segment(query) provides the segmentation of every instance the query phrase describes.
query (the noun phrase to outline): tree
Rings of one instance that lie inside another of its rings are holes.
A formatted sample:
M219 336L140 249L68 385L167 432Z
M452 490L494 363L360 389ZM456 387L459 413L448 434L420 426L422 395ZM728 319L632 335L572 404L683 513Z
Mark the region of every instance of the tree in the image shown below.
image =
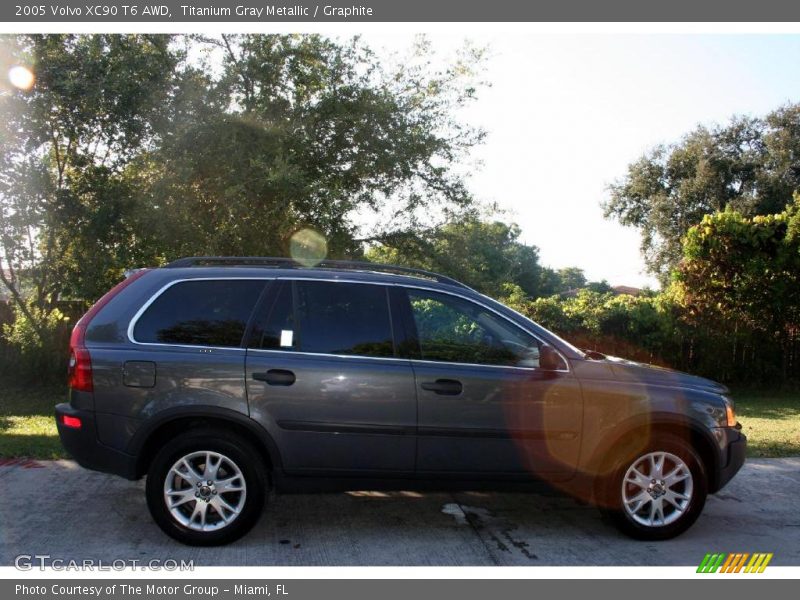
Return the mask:
M566 267L558 270L557 272L559 283L559 292L569 291L585 287L588 283L583 270L577 267Z
M790 357L790 348L800 326L800 219L800 195L796 195L794 203L778 214L749 217L731 209L705 217L700 224L690 229L684 243L685 258L676 275L684 296L684 304L690 315L707 320L715 319L730 331L742 330L759 333L775 341L782 350L782 371L785 379Z
M540 296L541 276L543 271L538 262L538 248L519 242L521 231L515 223L510 225L497 221L484 221L472 215L464 219L426 231L416 236L397 236L369 249L365 256L372 261L405 265L442 272L461 281L483 293L497 297L506 294L505 284L514 284L529 296Z
M393 69L383 66L358 39L342 44L317 35L225 35L196 40L222 63L222 76L213 77L209 68L190 67L181 75L181 91L172 111L163 145L145 159L146 167L138 171L152 197L151 234L159 240L162 252L169 256L203 253L222 254L286 255L290 234L306 226L325 236L331 256L359 256L362 240L381 240L394 233L418 231L439 210L444 221L450 211L464 210L473 201L454 168L482 138L484 133L453 118L459 109L475 97L475 73L482 60L478 51L441 71L433 70L424 58L430 49L423 43L408 61ZM374 230L362 236L355 218L356 214L379 214Z
M484 134L454 117L475 95L481 51L469 51L461 60L438 71L428 63L426 42L421 41L410 60L388 70L358 40L342 43L316 35L258 35L212 38L147 35L50 35L10 37L6 56L30 68L37 77L31 90L4 89L0 101L0 244L0 279L10 290L17 310L36 332L45 327L58 299L94 300L119 279L126 268L160 263L184 254L286 254L291 233L304 226L322 232L332 255L359 255L362 235L353 217L360 212L386 213L370 236L377 240L391 233L416 231L438 211L442 220L469 207L472 200L454 167ZM194 60L203 49L211 51L209 60Z
M691 226L699 224L705 215L725 210L728 206L747 216L770 214L780 211L800 184L800 103L783 107L762 118L735 117L725 126L699 127L675 144L659 146L629 166L626 176L609 187L610 196L604 207L606 216L617 219L623 224L641 229L642 251L649 269L667 284L670 270L678 264L682 256L681 240Z
M154 121L169 94L172 72L177 61L166 36L132 35L53 35L15 37L7 50L18 64L28 65L35 75L35 83L30 90L5 89L0 100L2 118L0 196L0 277L10 291L16 310L42 338L57 300L62 296L95 297L119 276L118 264L126 259L131 248L127 221L123 217L130 199L122 172L134 155L153 142Z

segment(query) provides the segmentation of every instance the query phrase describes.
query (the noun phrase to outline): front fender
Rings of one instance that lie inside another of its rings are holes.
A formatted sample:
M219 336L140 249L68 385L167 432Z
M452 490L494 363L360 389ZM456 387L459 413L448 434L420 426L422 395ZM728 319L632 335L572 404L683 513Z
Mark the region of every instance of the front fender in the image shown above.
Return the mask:
M655 435L662 433L668 433L683 439L697 451L703 459L710 485L716 480L721 464L721 440L717 439L707 425L701 421L677 414L655 412L648 414L640 414L625 420L599 440L591 451L587 452L580 469L584 474L596 477L602 477L611 473L620 462L649 447Z

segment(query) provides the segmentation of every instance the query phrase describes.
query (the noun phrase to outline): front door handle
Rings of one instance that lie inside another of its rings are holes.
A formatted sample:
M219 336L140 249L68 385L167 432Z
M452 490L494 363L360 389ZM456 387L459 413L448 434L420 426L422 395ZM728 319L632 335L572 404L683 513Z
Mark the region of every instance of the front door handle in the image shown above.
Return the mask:
M433 382L423 382L421 385L422 389L433 392L440 395L458 395L462 393L463 387L460 381L449 379L438 379Z
M265 372L253 372L252 377L255 380L265 382L270 385L289 386L293 384L296 380L296 376L292 371L280 369L271 369Z

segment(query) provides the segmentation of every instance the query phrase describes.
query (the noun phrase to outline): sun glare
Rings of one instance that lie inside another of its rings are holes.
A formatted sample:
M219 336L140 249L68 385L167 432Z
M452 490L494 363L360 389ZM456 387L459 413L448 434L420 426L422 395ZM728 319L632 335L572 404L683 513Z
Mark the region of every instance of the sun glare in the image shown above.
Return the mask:
M290 255L299 263L308 267L313 267L323 260L327 255L327 242L324 236L320 233L312 229L304 228L294 233L290 240Z
M8 74L9 80L12 85L23 90L29 90L34 85L35 77L31 70L23 66L18 65L11 68Z

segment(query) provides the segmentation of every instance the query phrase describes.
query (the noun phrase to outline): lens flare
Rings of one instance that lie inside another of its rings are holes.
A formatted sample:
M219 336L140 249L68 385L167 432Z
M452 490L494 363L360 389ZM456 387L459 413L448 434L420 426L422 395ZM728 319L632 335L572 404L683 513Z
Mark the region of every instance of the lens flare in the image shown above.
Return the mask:
M20 65L12 67L9 71L8 77L11 84L16 87L22 90L27 90L31 89L35 81L35 77L32 71L25 67Z
M324 236L313 229L305 228L299 230L293 234L290 240L290 256L299 263L308 267L312 267L318 264L327 257L327 242Z

